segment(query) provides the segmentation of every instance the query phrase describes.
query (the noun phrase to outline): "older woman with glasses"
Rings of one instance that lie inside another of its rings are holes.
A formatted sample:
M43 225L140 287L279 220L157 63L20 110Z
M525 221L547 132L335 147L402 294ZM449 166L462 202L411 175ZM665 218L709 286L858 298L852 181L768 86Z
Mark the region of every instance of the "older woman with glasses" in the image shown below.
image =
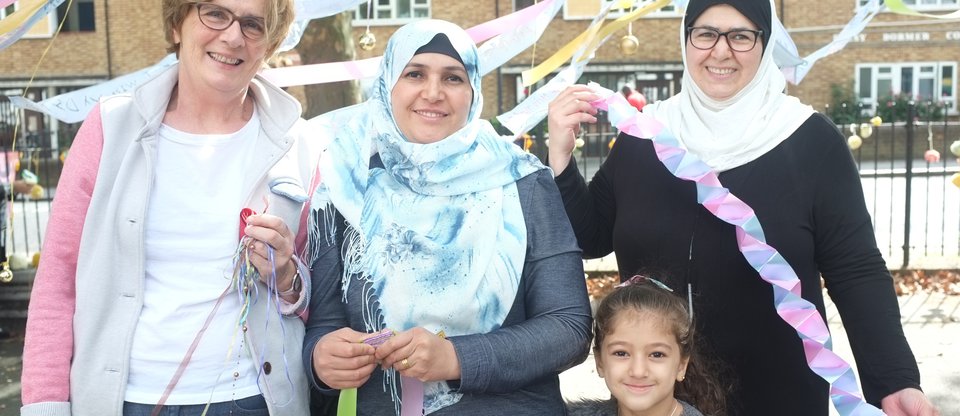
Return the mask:
M918 367L902 331L899 310L891 279L875 242L856 167L840 133L829 119L784 93L785 79L773 61L775 13L772 0L692 0L686 9L681 32L684 67L682 90L676 97L646 106L643 111L663 123L685 148L719 174L720 182L755 211L769 244L778 250L800 278L803 296L825 317L821 277L840 313L857 362L866 400L895 415L932 415L937 413L920 390ZM739 251L735 227L719 219L698 202L696 184L675 177L659 160L652 142L622 135L588 187L571 158L574 137L583 122L597 122L590 101L599 98L582 85L564 91L551 105L549 114L550 162L584 256L599 257L615 251L621 277L642 269L664 270L664 275L677 277L667 285L691 290L698 331L731 371L730 415L828 415L829 385L809 369L802 344L795 330L777 315L771 285L763 281Z
M310 172L300 161L306 151L297 136L301 110L295 98L255 76L283 40L293 19L293 0L216 0L201 2L162 0L162 14L169 50L176 53L180 62L127 93L101 99L78 132L58 186L29 309L22 381L23 415L138 415L179 414L308 415L309 392L300 357L305 326L298 315L305 307L310 287L307 271L294 255L294 241L305 192L302 184Z

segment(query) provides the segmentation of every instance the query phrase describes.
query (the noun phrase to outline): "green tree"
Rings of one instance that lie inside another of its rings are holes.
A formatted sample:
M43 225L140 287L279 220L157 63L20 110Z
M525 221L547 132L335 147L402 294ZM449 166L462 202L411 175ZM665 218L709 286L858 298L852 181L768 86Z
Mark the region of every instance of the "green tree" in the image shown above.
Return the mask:
M355 46L352 36L352 13L348 11L321 19L314 19L309 23L297 48L303 64L312 64L355 60L356 56ZM358 103L361 99L359 81L344 81L342 82L308 85L304 87L305 96L307 101L303 116L309 118L337 109Z
M844 86L840 84L830 84L831 94L831 102L828 112L828 116L833 120L835 124L844 125L858 122L861 118L861 107L857 98L853 91L852 85Z

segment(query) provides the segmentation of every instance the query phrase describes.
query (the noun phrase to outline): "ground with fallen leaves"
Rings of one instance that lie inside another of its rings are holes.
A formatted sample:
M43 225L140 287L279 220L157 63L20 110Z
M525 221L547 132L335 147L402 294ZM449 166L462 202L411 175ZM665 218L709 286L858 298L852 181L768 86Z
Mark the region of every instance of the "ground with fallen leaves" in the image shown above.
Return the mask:
M891 271L897 295L909 295L922 292L941 293L948 295L960 295L960 270L905 270L901 271ZM587 288L591 300L600 299L612 290L619 281L619 275L607 273L588 273Z

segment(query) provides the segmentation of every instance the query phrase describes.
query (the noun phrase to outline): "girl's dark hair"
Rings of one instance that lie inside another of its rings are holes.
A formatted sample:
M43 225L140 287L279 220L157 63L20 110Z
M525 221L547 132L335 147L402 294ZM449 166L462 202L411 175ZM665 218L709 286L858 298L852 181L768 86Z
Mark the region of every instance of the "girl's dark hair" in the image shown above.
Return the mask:
M684 380L675 384L674 396L696 407L704 414L714 416L722 416L726 414L726 391L718 381L714 364L700 356L697 346L695 326L691 319L686 300L667 289L660 287L661 283L644 278L635 277L626 284L614 290L602 300L596 311L594 321L594 355L600 357L601 347L606 336L611 333L618 320L626 313L651 313L661 318L666 329L675 336L682 358L689 358Z

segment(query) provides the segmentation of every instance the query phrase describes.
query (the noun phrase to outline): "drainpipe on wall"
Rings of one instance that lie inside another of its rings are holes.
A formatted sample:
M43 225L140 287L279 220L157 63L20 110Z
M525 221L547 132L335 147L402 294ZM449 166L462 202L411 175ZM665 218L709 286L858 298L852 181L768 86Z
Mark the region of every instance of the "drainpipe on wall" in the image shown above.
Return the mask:
M111 38L109 26L109 9L108 5L110 0L104 0L104 21L106 41L107 67L107 73L108 79L112 79L112 59L111 42Z
M499 65L496 70L497 86L497 115L501 114L503 113L502 82L502 71ZM495 7L495 18L500 17L499 8L499 0L493 0Z

